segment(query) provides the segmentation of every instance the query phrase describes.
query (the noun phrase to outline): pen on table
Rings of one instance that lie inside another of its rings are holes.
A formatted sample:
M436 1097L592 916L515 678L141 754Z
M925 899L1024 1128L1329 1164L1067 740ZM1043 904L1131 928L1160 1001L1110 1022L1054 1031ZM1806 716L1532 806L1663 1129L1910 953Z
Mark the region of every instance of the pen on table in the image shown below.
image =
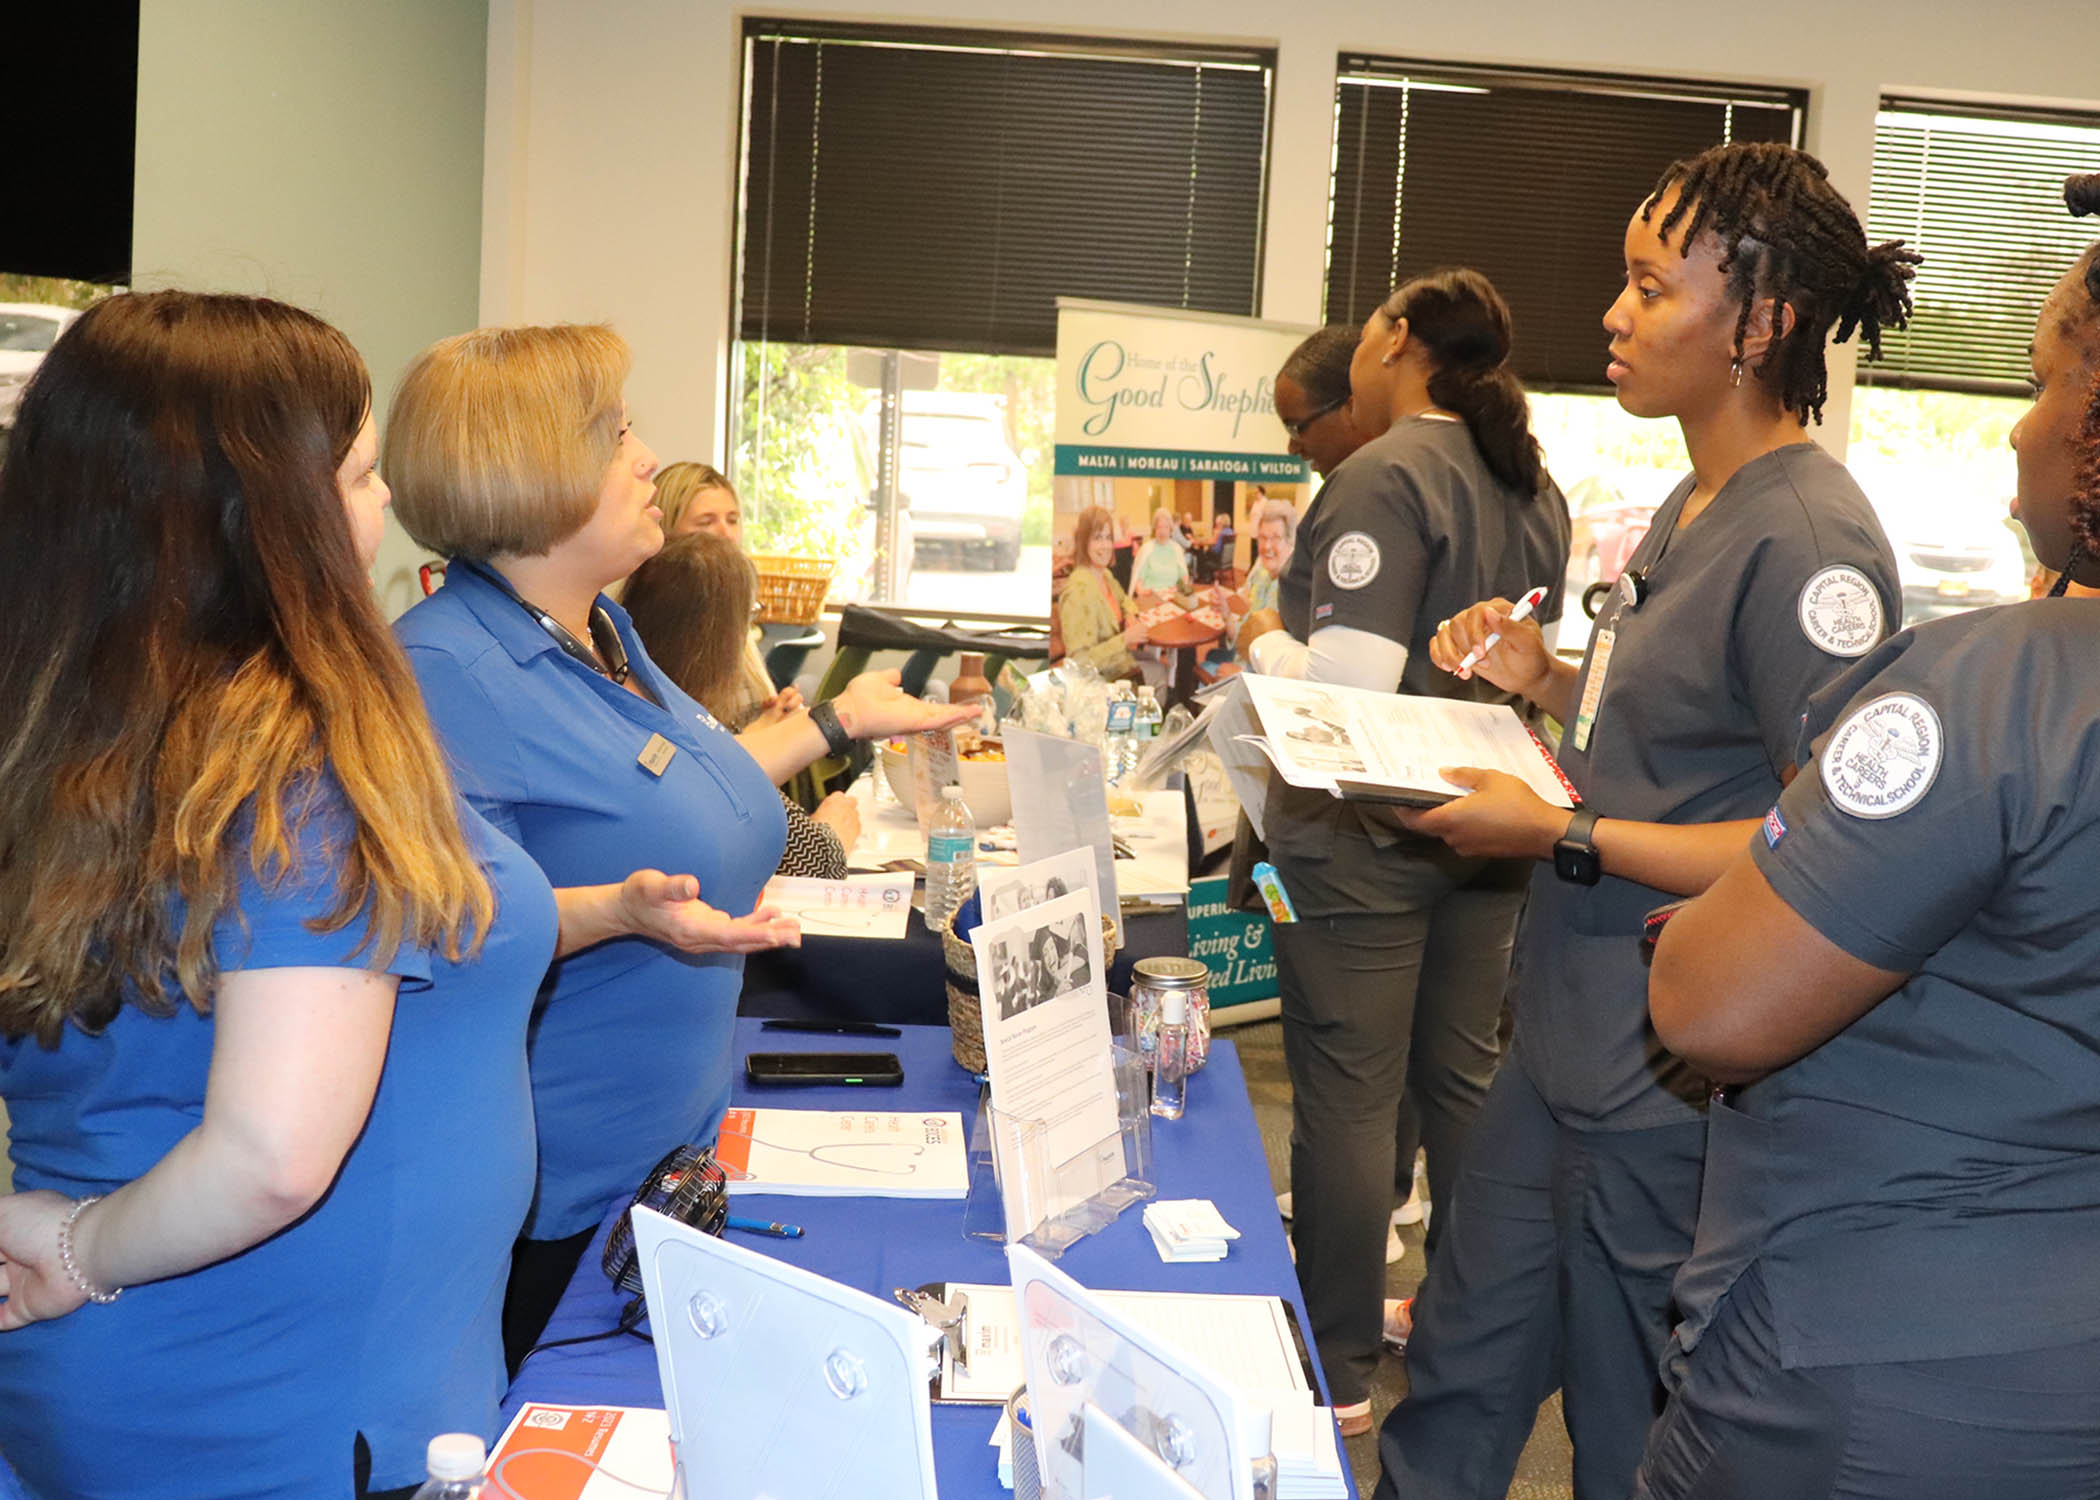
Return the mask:
M785 1239L799 1239L805 1234L802 1226L730 1215L725 1218L725 1228Z
M1538 586L1528 591L1516 605L1507 618L1508 624L1527 619L1544 599L1548 591L1547 586ZM1482 645L1469 652L1461 661L1455 671L1461 675L1469 671L1501 641L1501 633L1497 631L1492 633Z
M824 1034L858 1035L893 1038L901 1038L903 1032L895 1026L863 1021L831 1021L788 1019L770 1019L762 1022L762 1029L766 1030Z

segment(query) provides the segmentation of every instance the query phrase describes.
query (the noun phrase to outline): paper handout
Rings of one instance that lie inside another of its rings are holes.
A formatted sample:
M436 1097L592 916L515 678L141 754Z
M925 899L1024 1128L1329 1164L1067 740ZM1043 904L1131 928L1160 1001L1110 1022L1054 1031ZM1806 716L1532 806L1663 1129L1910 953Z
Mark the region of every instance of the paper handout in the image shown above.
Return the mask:
M1541 743L1509 706L1311 683L1243 673L1250 702L1264 729L1258 744L1287 783L1351 798L1431 807L1464 795L1466 790L1438 774L1445 767L1472 766L1514 774L1551 805L1573 807L1573 789Z

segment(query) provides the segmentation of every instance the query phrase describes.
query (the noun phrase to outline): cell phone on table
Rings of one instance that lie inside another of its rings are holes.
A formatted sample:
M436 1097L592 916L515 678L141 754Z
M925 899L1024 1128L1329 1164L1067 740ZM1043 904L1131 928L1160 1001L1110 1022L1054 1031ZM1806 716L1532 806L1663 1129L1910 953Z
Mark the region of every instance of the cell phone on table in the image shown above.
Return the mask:
M747 1080L755 1086L899 1086L905 1078L897 1054L885 1052L789 1052L747 1054L745 1065Z

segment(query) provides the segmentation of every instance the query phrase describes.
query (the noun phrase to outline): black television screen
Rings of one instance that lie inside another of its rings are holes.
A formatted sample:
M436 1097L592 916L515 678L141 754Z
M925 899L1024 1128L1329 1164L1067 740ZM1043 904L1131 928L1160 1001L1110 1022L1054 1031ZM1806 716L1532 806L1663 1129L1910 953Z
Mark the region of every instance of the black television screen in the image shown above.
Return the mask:
M105 283L129 283L131 270L139 28L139 0L34 0L11 10L6 28L7 85L0 89L0 165L0 271Z

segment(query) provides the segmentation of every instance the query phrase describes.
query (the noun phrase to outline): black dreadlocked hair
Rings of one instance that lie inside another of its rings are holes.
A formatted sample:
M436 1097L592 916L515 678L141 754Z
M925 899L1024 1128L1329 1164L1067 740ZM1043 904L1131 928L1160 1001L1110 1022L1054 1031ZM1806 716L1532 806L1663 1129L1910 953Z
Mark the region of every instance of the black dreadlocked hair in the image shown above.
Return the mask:
M1679 195L1657 228L1664 240L1682 223L1679 252L1687 256L1700 233L1711 232L1724 248L1721 268L1731 295L1741 299L1734 348L1739 361L1753 305L1762 300L1772 304L1774 338L1752 372L1776 389L1786 409L1819 424L1828 389L1823 345L1834 324L1837 343L1861 333L1871 358L1879 359L1881 331L1904 326L1911 310L1909 283L1922 257L1895 240L1869 248L1859 220L1846 199L1829 184L1824 164L1804 151L1777 143L1737 143L1714 147L1668 166L1639 212L1646 223L1673 186ZM1781 322L1781 303L1793 309L1792 327Z
M2095 379L2077 441L2076 497L2071 509L2071 523L2077 548L2088 556L2100 554L2100 376ZM2079 273L2088 300L2084 308L2070 312L2068 324L2074 333L2081 334L2100 317L2100 242L2087 249L2073 271ZM2073 216L2100 215L2100 172L2070 177L2064 184L2064 202ZM2066 579L2076 570L2076 557L2063 569ZM2100 364L2100 351L2095 351L2095 362Z
M1288 356L1278 371L1279 377L1287 378L1300 387L1316 409L1338 407L1350 399L1350 364L1360 338L1360 329L1351 325L1336 323L1326 325L1305 338Z
M2071 176L2064 184L2064 199L2066 206L2074 217L2100 215L2100 172ZM2100 308L2100 244L2088 249L2083 259L2083 283L2095 310Z
M1390 320L1408 322L1408 337L1426 347L1435 365L1427 381L1428 394L1438 406L1464 419L1484 462L1497 478L1523 496L1537 495L1544 483L1544 468L1539 445L1530 431L1528 400L1521 384L1506 366L1513 334L1506 303L1486 276L1469 268L1445 268L1422 273L1396 288L1380 309Z

